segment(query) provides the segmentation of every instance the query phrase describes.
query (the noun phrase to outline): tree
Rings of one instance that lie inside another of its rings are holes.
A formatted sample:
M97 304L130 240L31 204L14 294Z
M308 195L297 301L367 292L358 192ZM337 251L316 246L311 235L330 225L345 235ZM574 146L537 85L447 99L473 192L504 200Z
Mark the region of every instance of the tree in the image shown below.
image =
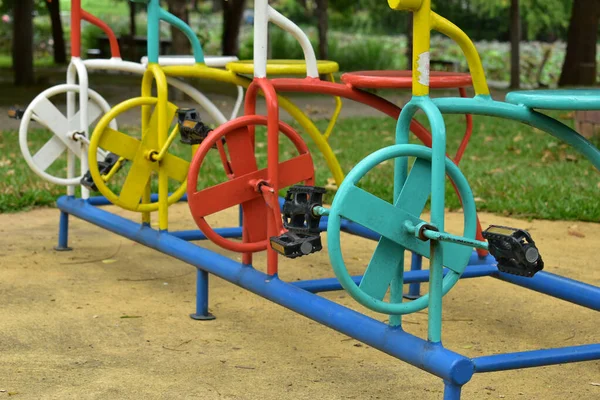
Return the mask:
M316 0L316 11L318 19L319 50L318 55L320 59L324 60L328 59L328 14L327 12L328 8L328 0Z
M560 86L575 85L594 85L596 81L597 62L596 61L598 33L600 18L600 0L574 0L568 35L567 51L559 83Z
M520 86L520 52L521 30L521 21L519 0L511 0L511 7L510 12L511 18L511 29L510 33L511 39L511 76L510 87L517 90Z
M53 55L55 64L64 64L67 62L66 49L62 24L60 13L60 0L46 0L45 2L51 21L53 41Z
M171 26L171 35L173 52L178 55L182 55L189 54L191 50L191 46L189 41L183 32L182 32L174 26ZM179 18L187 24L189 21L189 14L187 5L189 0L167 0L168 8L171 13Z
M13 34L12 53L14 76L14 83L18 86L24 86L33 84L35 80L33 64L33 18L34 4L33 0L19 0L14 2L13 15Z
M239 38L244 8L245 10L246 0L221 0L221 3L223 11L223 24L222 47L222 55L232 55L237 56L239 52Z
M137 3L133 2L134 1L130 1L128 2L129 6L129 15L130 37L133 38L135 37L137 30L136 18L137 8Z

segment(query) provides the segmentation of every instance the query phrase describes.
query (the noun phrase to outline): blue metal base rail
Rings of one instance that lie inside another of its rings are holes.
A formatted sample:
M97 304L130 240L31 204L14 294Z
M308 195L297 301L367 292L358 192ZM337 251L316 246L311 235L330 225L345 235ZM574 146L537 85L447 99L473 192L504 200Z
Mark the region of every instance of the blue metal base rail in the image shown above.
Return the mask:
M197 267L197 297L196 312L190 317L203 320L215 318L208 312L208 275L212 274L309 318L323 325L327 326L443 379L445 388L444 400L459 400L462 386L470 380L474 373L478 373L517 369L593 360L600 360L600 344L595 344L484 356L471 359L445 348L440 344L432 343L359 313L315 294L319 292L340 290L341 286L335 278L288 283L259 271L189 242L193 240L202 240L206 237L199 231L161 232L96 207L108 204L104 198L93 198L87 201L65 196L56 201L61 213L59 239L59 247L67 247L69 214ZM462 278L490 276L596 310L600 312L600 288L545 272L540 272L533 278L522 278L502 273L492 264L493 258L482 260L474 255ZM428 270L415 270L405 272L405 284L414 284L428 281ZM348 221L345 230L365 237L376 238L361 227L357 228ZM239 237L242 231L239 227L218 229L219 234L229 237ZM361 277L356 277L355 281L360 282Z

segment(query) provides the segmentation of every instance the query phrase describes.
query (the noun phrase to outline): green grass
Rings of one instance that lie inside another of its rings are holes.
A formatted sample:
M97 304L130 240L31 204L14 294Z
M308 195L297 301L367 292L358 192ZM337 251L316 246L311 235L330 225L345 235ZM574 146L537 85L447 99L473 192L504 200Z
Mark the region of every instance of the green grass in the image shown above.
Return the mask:
M477 201L478 210L526 218L536 218L556 220L578 220L600 222L600 173L586 160L566 145L549 135L518 123L487 117L476 117L472 141L460 166L471 186ZM389 119L363 118L342 120L331 138L332 148L337 149L338 156L344 171L348 171L365 156L380 148L394 143L395 122ZM393 162L390 162L375 169L365 177L364 188L390 202L392 193ZM445 116L448 132L448 153L453 154L458 147L464 131L464 116ZM450 184L447 188L447 206L451 209L459 209L460 205ZM318 158L318 180L321 185L329 178L322 160ZM424 117L418 116L419 121L424 122ZM320 128L324 128L325 123L319 123ZM600 145L600 140L596 140L596 145Z
M553 137L521 124L485 117L476 117L473 138L461 165L461 169L467 178L474 192L479 210L526 218L531 218L592 221L600 222L600 204L597 200L600 192L600 175L589 162ZM23 160L18 147L16 131L0 131L0 212L11 212L35 207L52 205L57 197L64 193L64 188L46 183L33 174ZM340 121L330 140L343 169L346 173L363 158L374 151L394 143L395 122L388 118L353 118ZM387 200L391 199L393 175L393 163L389 162L369 172L361 186ZM213 185L226 179L217 157L213 152L206 161L201 171L201 187ZM446 116L449 153L454 153L464 132L464 116ZM331 176L322 157L313 143L309 141L317 171L317 184L324 187ZM261 166L266 165L266 159L263 130L258 130L258 161ZM31 145L40 147L47 139L48 132L40 130L31 135ZM295 154L288 141L282 138L281 157L285 159ZM460 205L449 184L447 206L451 209L459 209ZM189 148L176 142L172 152L190 159ZM127 166L119 173L111 187L117 192L127 172ZM60 159L50 169L54 172L64 170L66 161ZM123 128L129 133L136 135L137 128ZM316 124L323 130L327 121L320 121ZM330 193L326 200L331 201L334 193ZM600 139L595 144L600 146Z

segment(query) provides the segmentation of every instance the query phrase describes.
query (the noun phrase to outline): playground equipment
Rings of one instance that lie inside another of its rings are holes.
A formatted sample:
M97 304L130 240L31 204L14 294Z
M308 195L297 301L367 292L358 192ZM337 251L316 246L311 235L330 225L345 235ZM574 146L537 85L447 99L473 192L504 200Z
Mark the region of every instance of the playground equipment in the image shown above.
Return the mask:
M366 104L397 119L399 109L380 97L367 93L359 88L406 88L411 86L410 71L371 71L346 74L341 78L346 84L340 84L319 79L319 75L330 73L333 69L329 62L318 61L307 37L294 25L269 5L267 0L255 1L254 48L254 60L228 63L227 69L239 73L254 73L254 79L247 92L245 110L245 116L223 125L214 131L213 136L206 144L202 144L192 163L188 181L188 201L192 214L201 230L214 242L226 249L243 253L243 262L250 265L253 252L266 250L268 262L267 271L272 275L277 273L277 254L298 254L298 249L304 245L307 253L320 248L320 242L316 237L283 229L277 195L280 190L294 183L290 178L295 171L310 167L307 156L303 165L300 157L280 164L278 139L279 131L283 127L279 120L277 91L290 92L297 91L335 96L340 106L342 97ZM301 45L304 53L305 61L266 61L267 35L269 21L274 23L292 33ZM242 244L219 237L204 220L206 216L239 204L244 211L242 223L244 235ZM227 143L229 158L221 150L224 167L231 181L197 192L198 181L201 177L200 168L210 148L219 144L222 139ZM267 102L268 158L268 168L263 171L257 171L254 155L254 127L260 119L256 114L256 96L259 91L263 93ZM437 88L459 88L461 96L466 94L464 87L472 84L469 74L436 73L432 79ZM467 146L472 130L472 117L467 114L467 129L454 160L459 162ZM431 136L422 126L413 121L410 129L427 145L431 145ZM287 74L305 72L306 78L289 78L267 79L269 75ZM369 231L348 229L356 234L373 238ZM324 135L327 140L333 126L331 122ZM297 173L296 180L309 175ZM333 123L339 112L339 106L334 113ZM338 165L334 158L330 165ZM311 251L309 243L315 244ZM269 237L272 245L267 244Z
M239 75L255 69L252 62L228 63L226 71L210 67L203 63L202 47L190 28L171 14L161 8L158 0L139 0L146 5L148 12L148 48L147 65L142 82L142 97L126 101L113 108L97 125L89 146L90 174L98 190L113 203L126 209L141 212L146 223L150 221L150 212L158 210L160 230L168 229L168 207L183 197L183 184L172 194L168 195L168 180L173 179L179 182L185 179L186 161L169 153L169 149L178 134L177 128L168 133L176 108L168 103L167 77L182 77L207 78L239 86L252 88L251 80ZM337 70L337 64L327 61L317 61L308 38L297 26L263 2L255 2L257 19L255 23L256 47L256 59L264 64L265 74L269 71L289 74L308 73L311 80L318 81L318 73L331 73ZM270 110L279 105L295 118L315 142L326 160L336 182L340 184L344 176L340 166L327 140L335 123L341 104L338 98L338 107L326 133L321 133L307 117L288 100L281 96L276 96L273 104L269 94L267 98ZM190 41L194 52L194 63L190 64L189 60L183 65L171 65L172 61L164 60L167 65L160 65L159 50L159 21L165 21L181 29ZM268 20L272 20L291 34L302 44L308 61L276 61L266 64L266 31ZM109 126L120 114L137 107L142 107L142 141L135 140ZM332 84L335 91L344 93L348 97L371 105L396 119L401 109L383 99L358 90L352 90L349 86ZM114 193L106 183L114 177L122 162L127 160L133 161L132 167L119 194ZM158 172L158 200L152 201L147 193L143 197L141 189L148 185L153 172ZM110 150L120 162L112 164L98 164L98 153L101 149ZM425 142L430 141L428 132L416 122L412 126ZM153 84L156 84L157 96L151 97ZM222 159L227 158L221 147ZM250 89L252 93L257 94L255 89ZM252 151L248 146L244 151ZM100 168L108 170L103 173Z
M114 33L106 23L81 8L81 0L71 0L71 46L72 58L67 70L67 83L52 87L39 94L22 114L19 135L21 151L27 163L37 175L55 184L68 186L68 195L74 195L76 185L80 184L82 178L88 170L87 149L89 142L89 127L102 115L109 111L110 107L104 98L95 91L89 88L88 71L99 70L112 70L143 75L146 69L146 65L122 60L118 42ZM111 58L86 60L81 59L81 25L84 20L102 29L109 39L111 51ZM191 98L220 125L228 120L209 99L189 84L175 79L169 79L168 84L182 91ZM46 144L35 152L30 149L28 137L33 127L32 120L52 131L52 136ZM52 175L46 170L67 150L67 177ZM223 67L226 63L238 59L234 57L208 57L202 61L215 67ZM63 114L51 100L66 93L66 115ZM231 116L232 119L237 115L243 99L243 90L239 86L237 103ZM82 186L82 198L90 197L88 187ZM76 158L80 159L81 175L76 175ZM99 148L96 154L103 160L107 153ZM111 129L118 129L116 121L111 121Z
M134 162L119 196L82 199L66 196L57 201L61 214L59 241L66 246L69 214L189 263L197 268L196 319L213 319L208 310L208 274L213 274L444 379L446 400L459 400L462 386L478 373L600 359L600 344L596 344L468 358L442 346L442 299L460 279L490 276L600 311L600 288L541 271L545 263L528 233L517 229L493 226L481 234L488 242L478 240L475 202L468 183L458 167L446 155L446 136L443 113L482 114L520 121L547 132L570 144L600 169L600 151L567 126L534 110L538 108L600 109L600 91L518 92L507 95L507 103L491 100L484 71L473 43L460 29L431 10L430 0L389 0L391 8L414 12L415 39L412 82L413 98L399 115L396 144L379 150L358 163L342 183L329 210L322 205L322 190L309 186L315 182L311 155L297 133L279 120L277 104L286 105L284 98L276 96L278 90L297 90L299 80L267 79L268 64L256 58L253 68L255 78L251 84L229 71L214 72L204 65L160 67L151 52L143 83L143 96L119 105L101 120L92 136L89 153L91 161L101 147ZM166 99L167 74L190 76L209 75L226 82L248 86L244 116L222 125L203 137L187 172L187 162L169 153L169 144L175 140L177 129L167 132L175 109ZM430 99L429 40L432 28L457 41L468 59L476 97ZM278 254L295 257L318 251L321 246L319 231L328 230L327 246L336 278L287 283L278 278ZM378 240L377 248L363 276L349 276L341 250L340 231L347 231ZM183 197L184 184L170 197L164 183L170 176L180 182L187 180L187 200L201 231L168 232L167 205ZM391 204L361 189L358 184L368 172L386 160L394 160L394 200ZM460 236L447 233L444 228L445 179L448 174L463 201L464 229ZM139 142L108 127L123 108L142 106L144 137ZM197 190L204 158L211 150L219 153L229 180L220 185ZM345 289L362 306L390 316L389 323L382 323L317 295L321 292ZM214 229L205 224L205 216L240 203L242 211L242 226ZM323 82L301 86L342 97L362 99L395 110L386 104L347 85ZM408 145L409 130L415 127L412 117L419 109L425 112L433 129L426 146ZM401 316L428 308L428 336L425 340L403 331ZM258 125L267 126L268 167L259 171L254 155L254 128ZM404 252L408 250L430 259L430 271L404 271ZM112 202L143 213L142 225L97 207ZM244 255L240 263L190 242L207 239ZM403 285L429 282L429 292L411 302L403 302ZM278 152L280 131L294 144L298 155L281 162ZM268 250L266 274L252 265L251 253ZM255 98L261 90L267 101L268 116L255 115ZM149 176L157 171L159 175L159 194L151 196L148 186ZM149 212L159 209L159 230L150 227ZM293 187L283 201L277 197L280 189L299 183L304 185ZM92 161L92 176L100 188L104 180ZM431 220L420 217L427 201L431 198ZM306 82L317 80L314 67L308 62ZM481 258L472 248L489 250L493 256ZM263 26L271 9L257 18L257 26ZM149 95L153 81L159 90L157 98ZM408 157L416 159L409 170ZM261 7L269 5L262 1L255 1ZM229 238L243 238L235 243Z

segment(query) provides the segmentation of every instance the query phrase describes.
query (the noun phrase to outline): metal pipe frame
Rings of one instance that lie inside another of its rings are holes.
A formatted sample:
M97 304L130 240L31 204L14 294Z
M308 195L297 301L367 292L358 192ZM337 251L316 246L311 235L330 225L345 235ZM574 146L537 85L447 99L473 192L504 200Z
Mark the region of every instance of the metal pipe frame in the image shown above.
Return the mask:
M191 317L199 320L215 319L208 311L208 276L212 274L326 326L345 334L381 351L441 378L444 383L444 399L455 400L460 399L461 388L472 378L473 374L595 360L600 360L600 344L593 344L483 356L470 359L453 351L405 332L399 327L392 327L317 295L318 292L340 290L341 286L336 278L304 281L288 283L243 264L189 242L193 240L205 240L205 236L198 231L163 232L129 220L101 209L96 206L107 205L106 199L95 197L86 200L64 195L56 201L61 213L59 237L62 245L67 245L68 215L71 215L185 262L197 268L197 288L196 311ZM595 310L600 312L600 288L546 272L540 272L532 278L523 278L499 272L491 255L482 260L475 251L462 277L463 279L489 276ZM414 270L405 272L405 284L428 282L429 270ZM364 237L375 239L371 233L348 220L344 230ZM219 229L220 234L229 237L240 237L241 227ZM355 282L359 283L362 277L354 277ZM326 218L321 225L326 228Z

